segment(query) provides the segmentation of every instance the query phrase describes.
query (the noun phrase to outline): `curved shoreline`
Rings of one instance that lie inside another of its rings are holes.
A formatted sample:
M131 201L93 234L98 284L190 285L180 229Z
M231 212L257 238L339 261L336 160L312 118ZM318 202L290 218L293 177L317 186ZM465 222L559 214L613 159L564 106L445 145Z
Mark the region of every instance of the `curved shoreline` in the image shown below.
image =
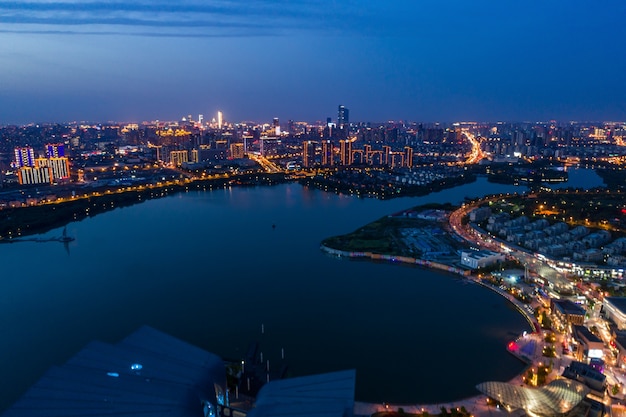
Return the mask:
M539 325L535 317L523 308L523 304L507 293L480 280L472 277L470 270L464 270L451 266L431 261L421 260L423 259L401 256L386 255L369 252L349 252L331 248L321 243L320 248L323 252L340 257L359 258L368 258L372 260L384 260L394 262L399 262L417 265L437 270L453 273L464 277L480 285L493 291L507 299L524 317L528 322L533 332L537 332Z
M471 276L471 271L457 268L447 265L415 258L401 256L385 255L368 252L349 252L335 249L320 243L320 249L325 253L339 257L358 258L367 258L371 260L384 260L392 262L399 262L427 267L436 270L455 273L498 294L510 302L526 320L532 329L531 333L538 333L540 329L537 319L525 309L523 304L507 293L500 289ZM398 410L402 408L405 412L414 413L422 413L426 411L433 415L439 414L442 406L450 409L463 406L475 415L480 414L479 407L486 407L487 396L483 394L443 403L415 404L400 404L372 403L355 401L354 415L370 415L379 412ZM521 373L511 378L508 382L518 382L528 368L534 364L533 360L527 357L516 353L507 348L507 351L527 365ZM487 408L485 412L491 412Z

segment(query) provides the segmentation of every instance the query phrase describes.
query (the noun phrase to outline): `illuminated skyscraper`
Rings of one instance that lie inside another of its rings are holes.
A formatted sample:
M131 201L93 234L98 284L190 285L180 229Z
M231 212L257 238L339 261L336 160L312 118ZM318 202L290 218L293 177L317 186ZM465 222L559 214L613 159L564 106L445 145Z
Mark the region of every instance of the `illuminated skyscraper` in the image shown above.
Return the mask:
M14 152L15 154L15 163L18 168L25 167L31 167L35 166L35 161L34 152L31 147L24 147L20 148L15 148Z
M273 124L274 132L276 136L280 136L280 131L281 133L280 127L279 118L274 118L273 120Z
M352 159L352 142L349 140L340 140L340 149L341 163L342 165L347 166L352 165L353 160Z
M312 167L315 162L315 142L311 141L303 141L302 161L304 167Z
M338 108L337 128L342 129L349 127L349 109L347 108L343 105L339 105Z
M230 153L232 158L235 159L240 159L244 158L244 144L242 143L232 143L230 146Z
M181 150L177 151L171 151L170 154L170 163L175 166L181 166L183 162L188 162L188 152L185 150Z
M69 178L70 174L69 162L66 157L50 157L46 158L38 158L35 160L37 168L41 168L45 167L50 169L50 177L52 181Z
M412 168L413 164L413 148L406 146L404 149L404 158L405 166L408 168Z
M46 156L49 158L55 158L64 157L65 155L64 148L64 144L60 143L61 144L47 144L46 147Z
M217 121L218 125L218 129L221 129L222 127L223 119L223 115L221 111L218 111L217 116L218 116Z
M385 145L382 147L383 151L382 159L381 163L385 165L389 165L390 163L391 146Z
M334 165L333 154L333 145L331 141L329 140L324 140L322 143L322 165L325 166L332 166Z

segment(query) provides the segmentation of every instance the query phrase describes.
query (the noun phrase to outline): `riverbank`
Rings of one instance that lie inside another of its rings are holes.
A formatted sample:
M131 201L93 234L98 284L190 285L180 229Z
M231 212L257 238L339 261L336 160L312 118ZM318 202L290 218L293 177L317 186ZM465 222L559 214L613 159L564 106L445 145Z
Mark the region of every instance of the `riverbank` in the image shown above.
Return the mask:
M471 271L458 268L453 266L431 261L410 257L381 254L370 252L350 252L334 249L321 244L320 249L328 254L340 257L359 258L367 258L376 261L382 261L399 262L421 266L465 276L469 276Z
M132 186L118 189L106 188L96 188L82 189L71 198L61 199L44 204L7 208L0 210L0 242L7 242L14 238L44 233L50 230L61 227L73 221L78 221L122 207L126 207L141 203L148 200L174 195L181 192L208 190L233 186L248 186L273 185L296 181L284 174L245 174L225 177L208 179L180 180L163 183Z

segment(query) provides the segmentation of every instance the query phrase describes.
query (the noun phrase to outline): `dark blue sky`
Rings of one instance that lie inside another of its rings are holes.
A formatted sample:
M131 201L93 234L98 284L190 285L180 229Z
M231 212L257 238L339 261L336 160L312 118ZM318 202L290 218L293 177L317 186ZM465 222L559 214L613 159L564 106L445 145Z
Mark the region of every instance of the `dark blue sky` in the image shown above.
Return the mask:
M622 0L585 1L535 0L516 2L497 0L244 0L240 1L182 0L71 1L63 0L0 1L0 124L76 120L107 121L175 120L184 115L202 113L208 119L221 109L229 121L253 120L264 121L274 118L315 121L335 116L338 103L350 108L352 121L414 120L427 121L484 120L626 120L626 3Z

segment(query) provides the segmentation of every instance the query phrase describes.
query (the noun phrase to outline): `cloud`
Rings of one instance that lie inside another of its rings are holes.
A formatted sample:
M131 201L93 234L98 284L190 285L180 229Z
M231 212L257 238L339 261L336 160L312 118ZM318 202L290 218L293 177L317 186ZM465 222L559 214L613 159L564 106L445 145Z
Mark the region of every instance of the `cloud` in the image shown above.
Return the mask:
M327 30L334 32L347 26L342 23L348 16L345 4L338 6L333 1L321 0L301 0L285 2L271 0L255 1L201 1L186 0L178 2L147 1L34 1L6 1L0 3L0 19L6 25L17 26L3 30L13 33L41 33L126 34L148 36L239 36L275 35L294 32ZM148 31L136 29L144 27L152 28ZM60 26L64 29L53 29Z

